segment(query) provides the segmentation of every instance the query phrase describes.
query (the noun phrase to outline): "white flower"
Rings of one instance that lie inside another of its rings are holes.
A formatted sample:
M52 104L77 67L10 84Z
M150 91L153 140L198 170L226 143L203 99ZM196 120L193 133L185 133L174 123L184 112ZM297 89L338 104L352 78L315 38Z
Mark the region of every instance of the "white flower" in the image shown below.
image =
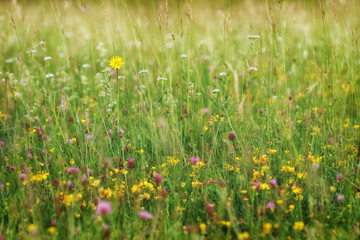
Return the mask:
M43 58L45 59L43 60L47 61L52 59L52 57L48 56L47 56Z
M277 96L273 96L272 99L277 99Z
M48 73L44 76L47 78L53 78L54 76L54 74L52 73Z
M257 71L259 70L255 67L250 67L249 70L252 71Z
M158 76L157 81L164 80L168 80L168 79L163 77L159 77Z
M187 55L185 54L183 54L179 57L183 58L187 58Z
M89 68L90 66L90 64L86 64L88 63L84 64L81 66L84 68Z
M260 39L260 35L247 35L247 38L250 39Z
M140 70L138 73L138 74L147 73L148 73L148 70Z
M5 62L6 63L11 63L15 61L15 59L13 58L8 58L10 59L6 59Z
M216 93L220 92L220 89L216 89L212 90L212 93Z
M225 76L228 75L224 72L222 72L218 75L221 76Z

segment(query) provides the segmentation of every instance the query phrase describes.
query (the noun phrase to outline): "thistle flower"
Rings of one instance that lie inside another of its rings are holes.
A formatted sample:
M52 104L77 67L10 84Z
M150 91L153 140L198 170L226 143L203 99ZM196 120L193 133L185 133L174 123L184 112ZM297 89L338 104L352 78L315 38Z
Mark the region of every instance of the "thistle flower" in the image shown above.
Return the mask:
M0 146L2 147L6 146L5 145L4 141L0 141Z
M152 215L148 212L144 210L140 210L138 214L141 219L144 220L150 220L152 217Z
M110 203L106 201L100 201L97 206L96 211L96 215L104 215L112 213L112 208Z
M122 57L116 56L117 57L112 57L109 64L111 68L116 69L120 69L125 63Z
M108 131L109 136L110 135L114 134L113 133L113 132L110 128Z

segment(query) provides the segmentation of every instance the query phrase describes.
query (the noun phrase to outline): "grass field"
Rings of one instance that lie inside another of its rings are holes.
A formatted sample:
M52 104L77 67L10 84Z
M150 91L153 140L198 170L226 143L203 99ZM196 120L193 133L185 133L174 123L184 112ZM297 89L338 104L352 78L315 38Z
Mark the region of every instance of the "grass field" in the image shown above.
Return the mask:
M360 2L356 0L253 1L171 0L149 1L102 0L96 1L43 1L0 1L0 239L317 239L359 239L360 235L360 24ZM115 56L121 57L125 63L110 61Z

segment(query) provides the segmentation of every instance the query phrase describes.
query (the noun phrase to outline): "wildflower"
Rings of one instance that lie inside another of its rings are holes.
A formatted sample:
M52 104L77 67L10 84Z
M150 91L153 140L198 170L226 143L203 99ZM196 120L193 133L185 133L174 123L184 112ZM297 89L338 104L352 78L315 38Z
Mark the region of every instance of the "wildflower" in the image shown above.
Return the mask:
M16 167L11 165L8 166L8 167L11 172L12 170L12 172L16 170Z
M68 169L68 173L71 174L77 174L79 171L79 169L75 167L71 167Z
M52 59L52 57L48 56L47 56L43 58L45 59L43 60L48 61Z
M328 141L329 144L332 144L334 142L334 138L329 138Z
M260 35L247 35L247 38L250 39L260 39Z
M129 158L128 161L128 168L133 169L135 167L134 163L134 159L133 158Z
M87 171L89 175L92 175L92 171L89 167L87 170Z
M255 189L258 189L259 191L260 187L260 182L254 182L253 187L254 185Z
M235 131L231 131L229 134L229 137L228 135L229 140L234 141L236 136L235 133Z
M226 76L226 73L225 72L221 72L219 75L220 77L225 76Z
M23 173L19 175L19 177L20 181L24 182L26 179L26 175Z
M206 228L207 228L206 224L202 223L200 223L199 226L200 230L202 234L206 234Z
M304 226L304 223L302 221L298 221L294 223L293 228L295 230L303 230Z
M270 182L271 185L274 189L277 185L277 180L275 179L271 179Z
M238 235L238 239L241 240L246 240L250 238L250 236L248 232L242 232L244 233L239 233Z
M113 132L110 128L108 131L109 136L110 135L114 134L113 133Z
M57 229L55 228L57 227L52 226L48 228L48 232L53 235L56 234Z
M216 89L212 90L212 93L219 93L220 91L220 89Z
M29 224L27 228L30 234L35 235L37 234L37 226L34 224Z
M345 198L344 195L338 195L337 200L340 202L344 201Z
M272 224L268 222L267 222L263 224L263 231L265 235L269 234L272 228Z
M276 207L274 203L270 201L267 205L266 208L266 210L269 210L274 211L274 210Z
M341 174L337 174L336 177L336 178L339 183L342 179L343 181L343 178Z
M190 160L191 163L194 164L198 163L199 159L198 157L191 157Z
M140 70L138 73L138 74L147 73L148 73L148 70Z
M208 204L206 207L205 212L206 210L207 214L212 215L214 212L214 206L212 204Z
M124 64L125 63L122 57L116 56L117 57L112 57L109 64L111 68L116 69L120 69Z
M156 173L154 176L155 181L159 184L163 181L163 179L160 173Z
M205 114L209 112L209 109L208 108L204 108L203 111L204 115Z
M159 77L158 76L157 81L165 80L165 81L169 79L163 77Z
M32 158L32 154L30 153L28 153L27 156L28 158Z
M112 208L110 203L106 201L100 201L97 205L96 211L96 215L104 215L112 213Z
M93 138L92 135L88 135L87 138L87 140L91 140Z
M161 192L161 196L166 198L168 195L168 190L167 192L166 188L163 188Z
M119 130L120 138L122 138L125 132L125 131L121 129Z
M148 220L152 218L152 215L148 212L144 210L140 210L138 214L141 219L144 220Z
M5 145L4 141L0 141L0 146L2 147L6 146Z
M263 110L264 112L263 108L262 108L257 111L261 114L263 114Z
M259 70L255 67L250 67L249 70L252 71L257 71Z
M179 57L184 58L188 57L187 56L186 54L183 54Z
M68 180L67 184L70 190L71 190L72 186L73 186L71 180Z

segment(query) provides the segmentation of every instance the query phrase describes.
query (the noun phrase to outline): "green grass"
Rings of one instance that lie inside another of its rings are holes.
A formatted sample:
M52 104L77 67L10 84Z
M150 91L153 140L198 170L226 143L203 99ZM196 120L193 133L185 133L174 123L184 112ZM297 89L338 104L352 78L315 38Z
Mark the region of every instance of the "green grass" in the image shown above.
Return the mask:
M358 239L360 232L359 114L360 60L359 51L360 3L356 1L178 1L52 1L3 1L0 10L0 140L5 144L0 149L0 184L4 185L0 193L0 235L6 239L238 239ZM100 216L95 213L98 200L110 202L113 212ZM122 56L126 64L117 72L108 66L112 56ZM152 219L142 220L138 213L143 209L152 214ZM164 181L158 184L153 176L159 172ZM78 167L78 174L68 174L69 167ZM265 209L269 202L275 203L275 209ZM199 163L191 164L191 157L199 157ZM214 205L214 212L209 215L208 204ZM127 164L130 158L134 159L134 168ZM251 39L247 36L259 34L260 38ZM271 179L278 180L274 188L270 183ZM235 139L231 141L229 134L235 131ZM26 180L19 180L22 173L26 174ZM338 195L344 195L344 201L338 201ZM342 180L337 182L337 174L341 174Z

